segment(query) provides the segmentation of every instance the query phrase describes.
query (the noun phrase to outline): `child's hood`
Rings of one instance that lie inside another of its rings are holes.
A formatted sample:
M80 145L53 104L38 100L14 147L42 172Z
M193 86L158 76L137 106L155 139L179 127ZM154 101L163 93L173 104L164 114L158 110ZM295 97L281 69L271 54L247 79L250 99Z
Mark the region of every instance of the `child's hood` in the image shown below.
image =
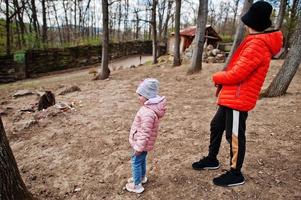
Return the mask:
M283 44L283 35L281 31L274 31L270 32L267 32L260 34L249 35L252 37L254 37L264 41L273 56L277 54L280 51Z
M158 117L158 118L162 118L164 116L166 109L166 98L164 96L160 97L162 96L157 96L157 97L150 99L144 103L144 105L154 111Z

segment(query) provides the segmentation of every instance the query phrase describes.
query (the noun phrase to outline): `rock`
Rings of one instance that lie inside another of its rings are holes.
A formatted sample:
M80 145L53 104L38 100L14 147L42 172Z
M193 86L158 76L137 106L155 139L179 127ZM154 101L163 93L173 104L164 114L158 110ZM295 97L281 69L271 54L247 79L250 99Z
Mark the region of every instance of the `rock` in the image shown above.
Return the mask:
M36 108L37 108L37 104L31 104L30 106L22 108L20 111L23 112L35 112Z
M17 123L16 122L15 130L18 131L22 131L22 130L31 128L32 126L38 123L35 119L32 119L28 120L23 120Z
M12 96L15 98L16 98L29 95L33 95L34 93L32 91L28 90L19 90Z
M68 88L67 88L60 92L59 91L59 95L64 95L68 93L71 93L77 91L81 91L81 89L77 86L72 86Z
M76 188L75 187L74 192L78 192L81 191L81 188Z
M62 113L62 111L58 108L54 106L50 107L46 110L39 111L35 113L34 118L36 120L40 120L50 117L54 117Z
M7 112L1 109L0 110L0 116L4 116L7 115Z
M215 62L215 58L211 56L210 55L207 59L207 62L210 63L214 63Z
M209 51L210 51L214 49L215 48L211 45L209 45L205 48Z
M131 65L130 68L131 69L132 68L136 68L136 66L135 65Z
M221 51L218 49L213 49L211 52L213 56L217 56L217 54Z
M66 103L62 102L57 102L59 103L55 104L55 107L63 111L66 111L72 108L71 106Z
M1 100L0 105L5 105L11 103L8 101L2 101Z

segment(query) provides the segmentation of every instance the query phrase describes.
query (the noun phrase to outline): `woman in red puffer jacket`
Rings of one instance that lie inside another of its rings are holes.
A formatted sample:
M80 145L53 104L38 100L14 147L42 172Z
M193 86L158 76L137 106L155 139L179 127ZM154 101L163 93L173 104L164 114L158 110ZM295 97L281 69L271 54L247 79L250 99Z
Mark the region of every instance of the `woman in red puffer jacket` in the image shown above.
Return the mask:
M210 125L210 136L209 155L192 164L193 169L197 170L206 169L219 169L219 162L217 157L222 138L223 132L226 131L226 138L230 145L230 170L223 174L213 179L214 184L220 186L236 186L246 183L241 170L243 164L246 146L246 141L245 134L248 111L254 108L270 64L271 57L279 52L282 46L282 41L283 37L280 31L265 32L266 29L271 26L270 15L272 11L272 7L269 3L262 1L257 1L241 19L246 26L250 34L246 38L237 49L225 71L217 72L212 76L215 85L221 85L222 88L218 96L218 102L219 107Z

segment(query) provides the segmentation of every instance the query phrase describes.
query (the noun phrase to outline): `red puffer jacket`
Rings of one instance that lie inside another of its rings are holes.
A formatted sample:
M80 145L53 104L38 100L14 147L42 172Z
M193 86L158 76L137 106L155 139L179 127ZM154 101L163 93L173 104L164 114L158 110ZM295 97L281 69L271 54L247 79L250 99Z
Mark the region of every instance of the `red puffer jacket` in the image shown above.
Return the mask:
M275 32L270 32L258 34L250 34L241 44L234 54L226 70L214 74L212 78L215 84L219 84L223 86L218 97L218 104L240 111L249 111L254 108L270 64L271 57L279 52L282 46L283 34L279 31L273 31Z

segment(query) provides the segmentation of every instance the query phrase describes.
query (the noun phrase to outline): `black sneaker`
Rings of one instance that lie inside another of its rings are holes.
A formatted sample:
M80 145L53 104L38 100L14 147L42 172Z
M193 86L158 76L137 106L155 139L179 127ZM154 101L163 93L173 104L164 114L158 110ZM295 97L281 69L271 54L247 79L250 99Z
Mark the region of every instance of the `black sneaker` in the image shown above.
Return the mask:
M243 175L241 174L243 173L235 173L235 172L231 170L229 171L228 171L224 174L220 175L220 176L213 179L213 183L218 186L229 187L231 187L241 185L245 183L245 180Z
M208 157L204 157L197 162L195 162L192 164L192 168L196 170L211 169L209 170L218 169L220 165L219 166L219 161L217 159L213 159Z

